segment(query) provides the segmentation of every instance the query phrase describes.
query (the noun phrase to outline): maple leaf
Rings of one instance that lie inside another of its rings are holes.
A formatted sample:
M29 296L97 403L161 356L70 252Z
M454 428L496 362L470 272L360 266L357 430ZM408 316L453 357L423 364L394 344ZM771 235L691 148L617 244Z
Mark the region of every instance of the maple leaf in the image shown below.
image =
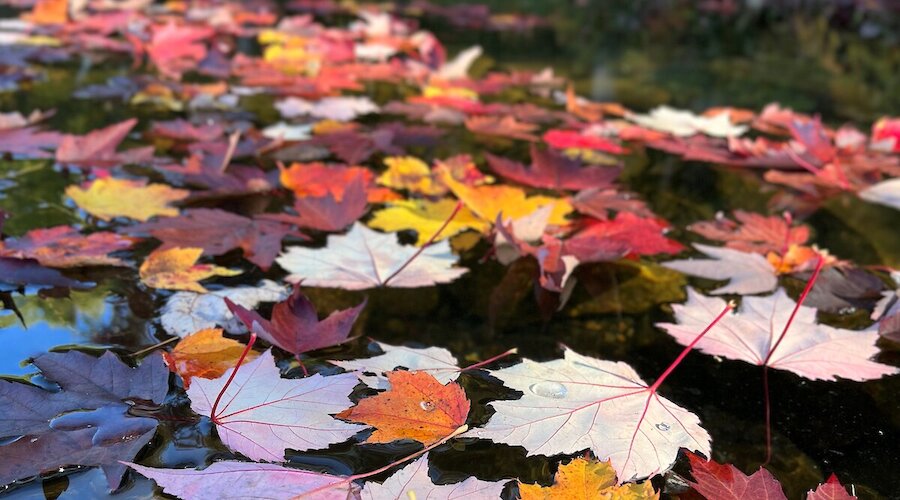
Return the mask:
M691 259L663 262L662 266L690 275L718 281L730 280L729 284L711 291L710 294L754 294L772 291L778 284L776 271L766 258L756 253L749 253L731 249L695 244L696 249L713 258L711 259Z
M296 97L291 97L277 101L274 105L284 118L294 118L305 115L309 115L314 117L344 122L352 120L362 115L380 112L380 108L367 96L340 96L338 97L326 97L314 102L309 101Z
M178 216L178 209L170 206L170 202L182 200L189 196L190 192L186 190L175 189L163 184L147 184L147 180L130 180L107 177L94 180L84 189L75 185L66 188L65 193L81 208L90 214L104 220L108 221L115 217L127 217L141 221L145 221L154 216Z
M57 132L49 131L42 131L35 127L28 127L18 128L0 129L0 152L16 155L21 155L28 158L45 158L50 156L49 150L57 148L63 136Z
M365 427L336 420L329 415L345 410L352 404L347 396L358 382L353 374L343 374L326 377L316 374L303 379L283 379L269 349L256 359L244 365L235 374L233 368L215 380L194 379L187 393L191 401L192 410L211 419L215 425L220 439L226 446L254 460L285 461L284 452L288 448L300 451L323 448L331 444L347 440Z
M627 484L619 486L616 480L616 472L608 462L603 462L581 458L576 458L568 463L561 465L555 475L553 485L545 487L519 482L519 492L522 500L553 500L609 498L628 500L655 500L659 498L659 493L655 492L652 485L649 481L638 484Z
M531 153L532 164L529 168L519 163L487 153L485 156L492 170L504 177L518 183L534 187L558 190L576 190L592 188L609 188L622 171L618 168L598 167L583 167L580 162L568 158L551 150L541 150L535 146L531 146Z
M66 277L56 270L45 267L39 264L37 260L29 258L0 257L0 290L5 291L16 290L26 286L33 286L39 288L67 288L84 289L94 287L93 283L80 281Z
M366 304L365 300L357 307L336 311L323 320L319 321L314 305L302 292L298 283L290 297L274 305L271 321L265 319L255 312L234 303L227 297L223 298L230 311L244 323L248 330L255 333L264 340L296 355L322 348L336 345L346 342L353 325Z
M392 345L380 342L374 342L384 353L370 358L330 362L349 371L356 371L360 380L373 389L388 389L392 386L384 374L393 371L400 366L415 372L426 372L433 376L439 383L446 384L457 379L460 372L457 359L446 349L437 347L419 348ZM374 374L365 376L364 372Z
M416 246L421 246L431 241L440 241L451 237L461 232L471 229L481 232L485 232L489 229L490 225L464 206L458 212L434 240L430 238L442 227L456 208L457 202L451 199L442 199L437 201L417 200L400 200L389 203L387 207L374 212L372 219L367 223L370 227L386 231L415 230L417 234Z
M856 496L848 494L845 487L841 484L837 476L831 474L825 483L819 485L815 491L809 491L807 494L807 500L857 500Z
M765 254L769 252L783 253L792 245L804 245L808 240L810 235L808 226L804 225L794 226L790 217L764 216L760 214L739 210L735 210L733 214L736 222L726 218L722 214L718 214L714 220L698 222L690 225L688 229L709 239L724 242L726 247L741 251Z
M246 258L264 270L268 270L281 248L281 240L291 232L290 228L280 222L248 218L219 209L196 208L186 210L180 215L127 227L122 230L129 234L147 234L164 242L160 249L169 249L175 247L185 247L202 248L204 255L222 255L235 248L241 248Z
M433 483L428 472L428 456L426 455L393 474L381 484L370 482L365 484L361 494L363 500L378 500L387 499L402 500L410 498L417 498L432 500L460 500L474 498L482 499L499 498L506 481L488 482L472 477L458 483L437 485Z
M411 439L427 445L444 439L465 423L470 407L470 403L461 387L453 382L442 384L427 372L411 372L401 370L385 373L391 387L386 391L361 400L357 405L338 414L339 418L367 424L377 428L365 442L370 443L386 443L401 439Z
M115 152L118 146L137 123L137 119L133 118L101 129L97 129L83 136L64 134L56 151L56 161L60 163L88 167L101 167L106 168L128 163L141 163L149 161L153 155L153 146L137 148L121 153Z
M858 195L863 199L870 202L885 205L900 210L900 178L894 178L873 185L859 192Z
M202 293L207 291L198 281L215 276L235 276L241 274L241 270L233 270L209 264L195 264L203 252L203 248L175 248L156 250L149 255L141 265L139 270L141 281L149 287L175 290L184 290Z
M513 116L508 115L504 116L484 115L472 116L465 120L465 125L468 130L474 133L493 136L497 136L536 142L540 139L533 133L537 130L538 126L534 124L519 121Z
M549 197L540 195L528 197L522 189L510 186L485 185L481 186L470 186L457 181L450 176L448 172L441 171L441 180L448 186L455 196L465 204L467 208L487 222L494 223L502 212L503 217L516 219L532 213L545 205L554 204L554 207L547 224L564 225L569 221L564 217L573 210L567 199Z
M773 295L762 297L744 297L739 310L724 317L713 330L696 344L696 348L707 354L789 371L808 379L834 380L838 377L859 381L875 379L900 372L897 368L869 361L879 351L875 344L879 333L872 331L850 331L816 323L816 309L800 305L794 317L793 311L797 305L780 287ZM669 333L681 344L686 345L693 341L697 327L704 325L725 305L725 301L719 298L705 296L688 287L688 299L686 304L672 304L677 324L660 322L656 325ZM773 351L774 344L792 316L791 329L784 337L777 350Z
M19 258L33 258L45 266L61 268L88 266L127 266L128 264L120 259L107 255L112 252L129 249L137 240L109 232L97 232L87 235L80 234L76 229L69 226L56 226L49 228L33 229L21 237L14 239L9 238L0 242L0 255Z
M384 163L389 168L376 179L376 183L398 190L406 190L412 193L417 193L426 196L440 196L447 192L447 187L441 184L426 163L417 158L408 156L406 157L391 157L385 158Z
M294 498L315 490L317 499L328 500L347 500L358 498L359 488L345 477L314 472L273 464L223 461L215 462L203 470L152 468L128 462L123 462L143 475L154 480L167 493L186 500L199 499L250 498L264 495L271 498Z
M228 368L233 368L245 349L244 345L234 340L224 338L221 329L204 329L191 334L185 337L177 344L172 351L163 355L170 370L180 375L184 383L184 388L190 388L191 377L199 377L207 379L219 378ZM245 362L255 359L259 354L251 350L244 358Z
M543 137L544 141L549 145L555 148L560 149L576 148L577 149L589 149L614 154L624 154L628 151L617 143L612 140L596 135L587 134L572 130L562 130L554 129L546 132Z
M193 68L207 55L207 48L203 42L214 35L215 31L207 26L196 26L178 25L171 21L164 25L152 27L152 38L146 48L149 57L163 75L175 79L180 79L183 72Z
M421 248L399 245L395 234L375 232L357 221L346 235L328 235L326 248L314 249L294 246L289 247L275 260L286 270L291 273L286 279L294 283L301 281L310 286L343 288L353 290L387 286L415 288L453 281L468 270L452 266L458 261L446 240Z
M295 198L294 208L298 215L278 214L264 214L258 217L324 231L341 231L364 215L368 206L366 181L363 176L357 176L348 182L342 195L339 197L330 192L320 196L309 195Z
M762 467L750 476L745 475L732 465L719 464L713 461L707 461L693 453L687 453L691 466L691 473L695 480L689 484L699 493L708 499L725 500L765 499L770 500L787 500L781 486L771 473Z
M569 245L574 248L575 244L589 249L596 246L609 248L612 243L620 244L628 248L627 255L653 255L662 253L673 254L681 252L684 247L679 243L664 236L668 226L662 219L652 218L643 218L629 212L620 212L612 219L604 221L592 221L585 228L569 238ZM578 239L578 242L572 241Z
M638 216L647 218L655 216L643 200L633 193L620 191L613 189L588 189L579 192L572 200L572 204L577 211L601 220L608 219L610 211L621 212L630 212Z
M197 125L183 119L179 118L174 120L154 122L149 132L151 136L162 137L179 141L189 141L187 142L200 141L211 142L216 140L222 136L225 131L222 125L215 123L208 123Z
M677 137L685 137L700 133L717 137L741 136L749 127L738 125L732 125L728 113L722 113L711 117L699 116L687 111L680 110L665 106L661 106L652 110L646 115L630 113L626 114L626 118L644 127L669 133Z
M525 447L529 456L537 454L545 455L570 454L589 448L598 458L610 461L621 482L650 476L668 469L674 462L681 447L709 454L710 436L700 425L696 415L660 396L626 363L597 360L566 349L564 359L540 363L525 359L521 364L488 372L508 386L524 393L519 400L489 402L495 413L484 427L471 430L464 435Z
M227 305L223 299L227 297L234 303L251 309L261 302L276 302L285 299L289 294L284 286L269 280L263 280L256 286L242 286L217 290L208 293L178 292L169 297L161 312L160 318L163 329L169 334L183 337L200 330L221 326L228 332L233 334L246 333L243 323L230 312Z
M33 362L46 379L58 383L62 391L50 392L30 384L0 380L0 405L7 409L0 421L0 437L23 437L0 446L0 483L7 483L66 465L100 466L105 471L110 489L118 488L125 469L117 460L132 458L153 436L157 423L153 418L127 416L127 409L136 401L148 401L161 404L168 389L168 377L160 355L146 357L137 369L124 364L110 351L97 358L75 351L64 353L50 353L39 356Z
M361 177L367 186L371 183L374 177L370 170L360 167L330 166L318 163L305 164L301 163L295 163L286 168L280 167L280 180L283 186L293 191L298 198L308 196L321 197L330 193L337 203L343 199L345 190L350 186L357 177Z

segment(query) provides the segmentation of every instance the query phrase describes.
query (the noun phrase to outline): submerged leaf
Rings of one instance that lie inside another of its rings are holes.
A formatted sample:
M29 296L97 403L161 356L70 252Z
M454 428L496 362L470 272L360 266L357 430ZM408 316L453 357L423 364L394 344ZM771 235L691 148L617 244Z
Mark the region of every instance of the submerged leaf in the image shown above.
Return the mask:
M711 291L710 294L754 294L772 291L778 285L778 281L775 270L766 258L756 253L749 253L731 249L695 244L696 248L713 259L692 259L669 261L661 264L666 267L690 275L719 281L730 280L729 284Z
M388 389L391 385L385 374L401 367L414 371L427 372L442 384L446 384L457 379L460 372L457 359L447 350L439 347L415 348L400 346L396 346L376 341L377 346L385 353L369 358L331 362L349 371L356 371L360 380L373 389ZM364 375L370 372L374 375Z

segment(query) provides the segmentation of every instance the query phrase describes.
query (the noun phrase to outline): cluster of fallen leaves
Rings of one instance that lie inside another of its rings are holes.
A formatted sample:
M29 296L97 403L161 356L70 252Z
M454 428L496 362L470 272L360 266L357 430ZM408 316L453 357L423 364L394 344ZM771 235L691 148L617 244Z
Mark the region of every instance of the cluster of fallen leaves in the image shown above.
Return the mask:
M828 197L846 191L899 209L900 121L885 117L868 135L847 125L834 131L812 117L773 105L760 112L721 108L698 115L665 107L643 114L576 96L553 73L489 73L475 80L467 72L482 51L473 47L449 61L439 41L407 19L364 9L345 27L326 27L310 13L279 18L266 5L177 3L128 6L38 0L8 47L11 55L0 60L8 74L39 71L42 63L88 51L97 58L128 58L145 73L80 88L74 97L173 111L191 118L143 123L131 119L80 135L52 131L42 124L53 112L0 115L0 151L16 158L54 161L56 175L74 178L64 197L83 219L80 225L42 228L0 241L0 279L5 306L15 309L11 292L39 288L49 295L95 285L69 277L58 270L104 265L131 268L145 288L162 290L161 327L178 342L163 355L149 354L134 368L109 352L98 358L74 351L41 355L32 362L58 391L20 382L0 381L0 400L9 411L0 424L0 483L8 483L67 465L102 466L112 490L120 486L127 465L179 497L497 498L510 482L473 479L436 485L429 476L427 453L452 439L476 438L523 447L529 455L588 457L562 460L553 486L515 484L521 498L658 498L649 478L668 472L684 449L711 457L711 438L696 415L656 392L669 370L648 385L630 365L565 351L564 358L545 362L528 360L491 370L488 362L461 369L450 351L379 344L383 354L365 359L335 361L333 372L306 374L303 355L349 341L367 300L321 319L300 286L337 288L426 287L452 282L467 272L459 254L480 250L510 269L498 290L523 261L532 262L535 297L547 319L564 307L576 286L598 289L587 269L599 262L628 262L647 273L662 272L647 260L693 251L670 236L670 225L621 184L623 158L635 147L655 148L696 161L760 169L765 182L785 186L775 201L792 212L768 215L737 211L686 228L709 241L692 245L704 256L663 261L663 268L721 283L706 293L688 287L686 303L674 305L674 322L657 325L690 349L821 380L870 380L897 373L898 369L873 361L879 336L900 339L900 304L881 274L839 259L811 243L812 232L790 214L809 214ZM247 460L218 461L201 470L152 468L132 462L167 415L167 394L188 399L193 413L210 421L223 445ZM286 466L286 451L319 450L350 439L360 446L412 439L424 447L383 482L368 480L382 469L342 477ZM781 488L765 470L749 476L689 453L695 492L708 498L780 498ZM494 411L485 424L468 429L472 404L456 377L468 370L483 370L521 397L485 403ZM817 323L817 310L839 313L848 308L872 308L873 327L856 332ZM464 134L484 147L483 158L431 154L449 134ZM277 123L263 123L242 106L245 98L273 95ZM782 288L786 280L817 276L822 276L801 305ZM850 497L834 479L809 494L809 499ZM377 102L363 92L375 82L398 88L386 102ZM494 97L514 87L534 101L504 104ZM261 46L260 56L240 52L235 40L253 36ZM229 276L266 275L255 285L232 286ZM306 376L286 379L283 367L298 361ZM224 267L215 262L238 249L244 260ZM423 10L457 20L457 12L423 4ZM527 144L528 160L498 154ZM718 295L743 297L735 312ZM257 338L271 347L263 352L251 349ZM170 385L165 365L180 379ZM122 147L139 138L151 145Z

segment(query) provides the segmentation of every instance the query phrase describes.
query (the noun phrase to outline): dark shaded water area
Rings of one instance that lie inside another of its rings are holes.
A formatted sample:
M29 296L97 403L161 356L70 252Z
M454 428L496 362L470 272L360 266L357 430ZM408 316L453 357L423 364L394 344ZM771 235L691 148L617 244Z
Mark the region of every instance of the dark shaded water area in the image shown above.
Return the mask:
M890 8L867 10L847 2L752 7L738 2L737 11L698 10L683 2L497 2L490 4L495 12L532 12L547 24L525 30L496 31L455 26L445 20L425 18L422 23L454 52L476 43L486 50L473 69L539 69L548 66L573 79L580 94L642 110L666 103L698 111L723 104L758 109L772 101L823 117L828 124L851 122L865 129L881 115L900 115L900 21ZM484 257L489 247L483 242L462 253L462 265L472 270L453 284L414 290L382 289L355 292L333 289L305 289L322 314L370 300L357 326L362 338L341 347L326 350L305 361L312 372L337 373L326 359L349 359L374 354L366 338L397 344L447 347L465 366L517 346L519 355L541 361L559 358L562 343L585 355L628 362L648 381L655 380L682 348L653 324L673 318L668 303L683 301L685 282L709 291L711 282L686 279L676 273L625 262L590 265L576 271L602 277L607 289L597 294L578 287L567 306L545 322L536 306L528 262L510 270ZM862 498L900 498L900 376L867 382L817 382L776 370L770 371L774 457L768 467L784 485L788 498L797 498L834 472ZM0 317L0 376L25 377L36 372L27 359L54 349L112 350L124 356L167 339L158 322L158 312L169 293L140 286L136 269L95 268L70 274L99 284L89 291L72 291L70 298L15 297L27 328L11 313ZM692 353L664 384L661 394L698 414L713 439L713 458L752 472L766 459L762 374L758 366ZM736 209L765 211L774 192L753 172L683 161L660 152L635 148L627 158L622 185L642 195L652 209L676 228L670 236L684 244L700 239L679 227ZM96 65L86 58L48 66L46 79L21 89L0 93L0 111L56 108L49 128L79 134L136 115L143 123L176 115L152 108L70 98L75 89L132 72L127 62L109 60ZM859 265L900 266L899 212L846 196L832 199L805 222L815 230L811 242ZM0 208L11 213L3 232L17 236L33 228L84 222L72 204L64 201L63 188L82 180L77 172L60 173L51 161L0 160ZM510 478L550 484L556 461L541 456L527 457L521 448L458 438L430 455L445 482L474 475L485 480ZM235 456L215 438L208 420L194 421L185 395L171 394L171 413L138 460L153 467L192 467ZM346 442L323 450L289 455L292 462L314 470L345 474L378 468L417 449L412 444L355 446ZM66 470L55 476L30 481L5 494L11 498L100 498L109 494L99 470ZM460 379L474 407L469 426L486 422L489 410L477 403L515 396L484 374L466 372ZM441 157L467 152L481 162L484 145L449 135L428 157ZM115 498L148 498L154 494L153 482L133 473ZM241 104L263 125L276 121L270 99L257 96ZM859 328L869 325L867 310L822 318L836 326ZM264 277L281 279L285 274L276 266L266 275L259 270L216 282L222 286L253 283ZM877 361L900 367L900 349L886 345ZM393 97L391 90L375 84L367 89L379 104ZM491 150L525 161L527 150L491 145ZM219 265L238 266L239 251L215 259ZM804 283L787 279L783 284L796 295ZM235 204L279 203L267 198L249 198ZM141 246L132 260L145 256L152 246ZM686 465L679 462L674 472L685 473Z

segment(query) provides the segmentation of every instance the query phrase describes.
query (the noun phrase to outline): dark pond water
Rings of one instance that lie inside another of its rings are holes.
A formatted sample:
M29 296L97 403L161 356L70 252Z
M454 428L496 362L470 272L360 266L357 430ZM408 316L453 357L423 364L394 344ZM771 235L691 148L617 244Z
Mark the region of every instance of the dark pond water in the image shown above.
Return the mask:
M475 73L491 68L538 69L548 65L574 80L579 93L643 111L663 102L698 111L719 104L757 109L774 100L803 112L820 113L828 123L853 122L864 128L880 116L900 114L900 23L888 8L867 10L853 2L805 2L777 7L751 2L706 2L707 11L690 7L693 2L585 2L494 2L495 11L535 12L547 25L527 30L497 31L458 27L438 18L423 21L454 52L477 42L487 55L476 63ZM645 379L653 380L680 351L680 346L652 324L672 319L666 303L683 300L683 279L651 281L623 262L597 265L586 271L609 276L610 292L596 297L579 288L566 308L546 323L536 309L527 278L500 300L490 294L507 270L493 261L481 262L487 248L483 243L463 254L463 264L473 270L453 284L417 290L372 290L362 293L328 289L307 290L322 312L358 303L363 294L370 300L360 324L366 336L390 343L446 347L466 364L518 346L520 355L542 361L560 357L560 343L587 355L629 362ZM792 499L835 472L863 498L900 498L900 376L865 383L809 381L789 373L771 371L774 472ZM28 326L24 328L12 313L0 318L0 375L22 378L37 371L26 360L54 348L110 349L126 355L165 339L156 316L167 294L138 286L136 270L101 269L82 275L100 285L88 291L74 291L69 299L15 298ZM692 353L662 388L664 396L696 412L713 438L714 458L751 472L765 460L765 446L761 370L754 366ZM732 209L765 211L770 195L755 174L698 163L686 163L662 153L638 149L628 157L623 184L643 195L653 210L678 228ZM163 119L167 113L113 103L71 99L72 90L131 71L126 64L73 61L47 67L48 78L25 90L0 92L0 110L58 109L48 126L56 130L78 134L129 117ZM900 266L897 212L846 196L833 199L808 220L818 245L861 265ZM78 173L60 174L50 161L17 161L0 159L0 208L14 214L4 227L5 234L18 235L32 228L81 222L81 218L63 196L63 188L80 180ZM525 457L523 449L459 439L431 458L447 480L475 475L486 480L510 477L547 483L552 476L552 462L542 457ZM215 439L207 423L186 422L190 409L183 397L174 401L173 422L163 423L141 460L145 465L188 467L233 455ZM379 446L364 453L345 443L322 451L293 455L292 461L315 469L342 474L375 468L415 450L405 446ZM99 470L85 470L29 482L7 493L11 498L100 498L108 494ZM461 379L473 403L506 395L484 375L465 374ZM154 493L153 482L135 475L115 498L148 498ZM320 354L319 359L352 358L369 354L364 339ZM464 152L479 154L477 143L443 143L433 156ZM865 310L832 320L840 326L867 326ZM900 352L887 348L877 360L900 366ZM262 122L273 121L269 102L256 102ZM259 271L220 284L255 283ZM676 231L672 236L683 243L697 240L691 233ZM224 265L239 263L239 253L218 260ZM335 370L312 358L311 370ZM474 424L487 420L483 408L473 416ZM489 322L491 300L501 313ZM276 267L268 276L284 277ZM802 282L787 282L798 291Z

